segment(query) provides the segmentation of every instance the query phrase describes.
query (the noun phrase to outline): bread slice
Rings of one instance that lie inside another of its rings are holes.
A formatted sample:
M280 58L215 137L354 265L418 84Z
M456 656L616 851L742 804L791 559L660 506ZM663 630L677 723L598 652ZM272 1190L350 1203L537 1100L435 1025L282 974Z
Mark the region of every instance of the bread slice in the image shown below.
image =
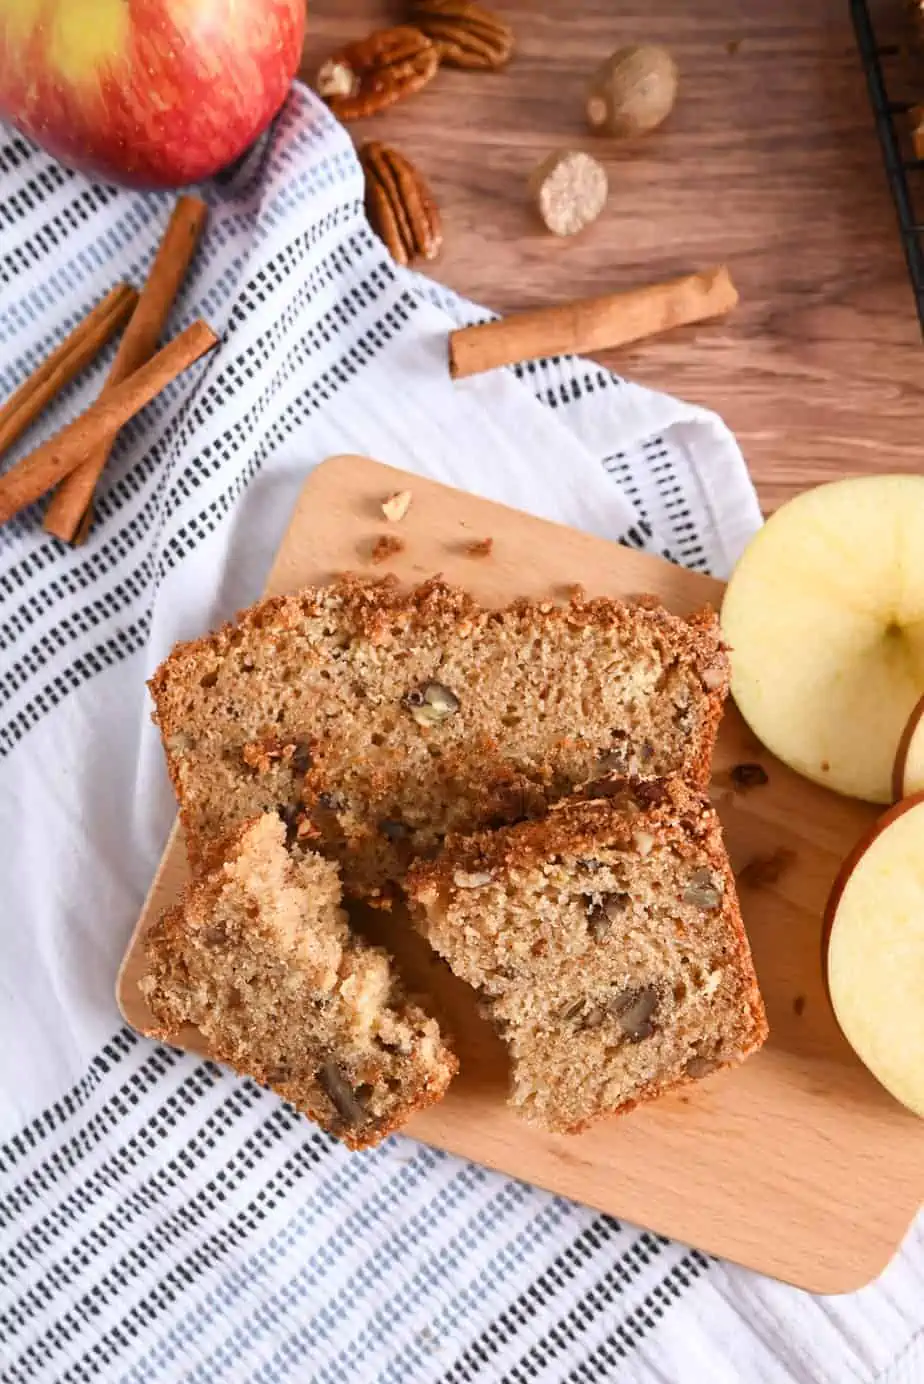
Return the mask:
M542 813L549 804L604 770L657 775L676 773L704 787L729 680L716 616L708 610L683 620L665 611L604 599L560 605L520 602L497 612L481 609L469 596L437 579L405 592L395 581L344 578L329 586L263 602L214 634L176 648L149 683L193 862L210 840L264 810L285 813L293 835L342 863L345 888L356 896L385 901L413 857L435 853L447 832L466 832Z
M337 866L310 852L285 849L285 824L274 814L266 814L240 827L229 840L214 848L203 875L190 886L182 902L165 913L147 936L147 971L139 985L157 1022L151 1035L173 1042L187 1023L200 1029L214 1057L267 1085L353 1149L369 1146L405 1123L414 1111L440 1098L458 1067L434 1020L402 996L387 953L351 936L341 904Z
M512 1105L529 1120L552 1131L575 1133L604 1116L627 1110L676 1086L742 1060L765 1042L767 1024L717 817L706 800L679 780L631 781L609 777L553 809L545 820L449 841L437 861L416 863L405 883L416 923L457 975L479 990L512 1055Z

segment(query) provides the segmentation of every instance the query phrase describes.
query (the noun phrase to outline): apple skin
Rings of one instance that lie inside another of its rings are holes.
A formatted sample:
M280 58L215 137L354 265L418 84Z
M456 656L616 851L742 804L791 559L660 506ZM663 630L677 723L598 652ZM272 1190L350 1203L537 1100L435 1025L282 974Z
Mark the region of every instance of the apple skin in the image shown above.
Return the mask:
M822 971L827 996L836 1020L847 1043L856 1054L859 1061L870 1070L863 1058L856 1050L850 1037L842 1027L835 998L831 988L828 961L831 938L836 922L837 909L847 884L855 869L874 842L897 820L924 803L924 789L895 803L872 824L856 843L840 867L830 890L823 914L821 934L821 951ZM873 1073L881 1083L896 1099L900 1099L877 1074Z
M229 164L247 149L282 105L301 56L305 22L305 0L0 0L0 116L64 163L98 179L146 188L175 187L203 180Z
M876 839L897 819L924 801L924 790L896 802L873 822L852 848L840 867L832 884L824 910L822 929L822 958L825 974L827 974L827 957L828 945L837 907L846 885L856 866Z
M892 785L893 797L897 804L905 795L905 783L908 755L913 740L924 716L924 697L922 697L913 709L900 739L894 763Z

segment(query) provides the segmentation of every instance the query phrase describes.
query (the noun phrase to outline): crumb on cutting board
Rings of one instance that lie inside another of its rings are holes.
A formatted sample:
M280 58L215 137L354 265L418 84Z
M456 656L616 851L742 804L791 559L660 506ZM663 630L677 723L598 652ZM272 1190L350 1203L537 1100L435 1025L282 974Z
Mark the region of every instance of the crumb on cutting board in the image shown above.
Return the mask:
M384 515L390 522L398 522L404 518L410 507L412 500L412 493L409 489L395 493L386 499L381 506Z
M779 848L768 855L756 857L746 864L737 875L737 883L741 886L758 888L771 886L777 882L788 868L794 863L796 856L793 850L786 848Z
M482 539L473 541L467 544L465 550L468 556L473 557L487 557L491 555L493 548L494 541L492 537L487 537Z
M764 786L769 782L769 777L765 769L757 762L747 762L734 766L730 774L732 784L737 792L744 793L753 788Z
M406 545L403 539L391 534L386 534L378 537L371 551L370 559L373 564L381 564L405 550Z

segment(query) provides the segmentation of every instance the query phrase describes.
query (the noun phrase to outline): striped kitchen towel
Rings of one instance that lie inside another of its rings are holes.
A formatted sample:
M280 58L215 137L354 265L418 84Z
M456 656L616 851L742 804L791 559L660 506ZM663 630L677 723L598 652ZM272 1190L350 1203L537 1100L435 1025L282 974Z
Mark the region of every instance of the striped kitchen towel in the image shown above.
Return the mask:
M446 328L482 311L391 263L363 218L361 177L349 139L307 92L297 86L268 138L227 178L208 188L210 227L170 324L177 330L201 314L222 332L224 344L123 430L103 482L91 541L74 551L44 535L37 506L0 529L0 1381L59 1381L464 1384L474 1381L829 1382L920 1379L924 1252L920 1225L880 1282L848 1299L816 1299L401 1137L353 1156L256 1085L127 1031L113 1004L114 974L164 843L174 810L143 682L176 639L198 633L256 597L307 471L329 453L357 451L623 542L657 549L694 568L725 574L760 518L737 446L718 419L570 358L541 362L452 385L445 375ZM0 143L0 396L10 392L114 280L141 281L168 214L169 199L91 185L10 135ZM106 360L72 385L13 455L20 455L88 403L104 378Z

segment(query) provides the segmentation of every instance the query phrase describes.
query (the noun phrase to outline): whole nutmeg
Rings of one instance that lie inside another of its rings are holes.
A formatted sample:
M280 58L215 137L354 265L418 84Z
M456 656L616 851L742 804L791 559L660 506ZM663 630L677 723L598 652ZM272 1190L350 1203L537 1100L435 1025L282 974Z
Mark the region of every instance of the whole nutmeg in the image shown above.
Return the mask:
M587 91L585 107L589 125L596 132L623 137L639 135L654 129L668 116L676 99L678 80L677 66L668 50L656 45L639 45L618 49L604 62L591 79Z

